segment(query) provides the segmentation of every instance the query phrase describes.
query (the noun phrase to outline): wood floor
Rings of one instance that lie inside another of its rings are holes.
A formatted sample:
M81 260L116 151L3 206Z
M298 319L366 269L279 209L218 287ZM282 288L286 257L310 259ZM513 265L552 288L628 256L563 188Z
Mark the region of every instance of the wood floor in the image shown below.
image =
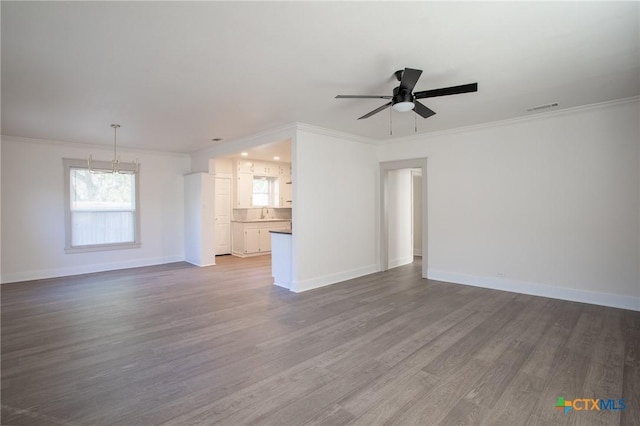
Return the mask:
M2 425L152 425L163 424L280 425L437 425L640 424L640 313L419 279L421 262L297 295L271 285L269 257L243 259L221 257L216 267L198 268L182 263L1 286L2 306ZM569 400L576 398L625 399L626 410L571 411L565 415L554 407L559 396Z

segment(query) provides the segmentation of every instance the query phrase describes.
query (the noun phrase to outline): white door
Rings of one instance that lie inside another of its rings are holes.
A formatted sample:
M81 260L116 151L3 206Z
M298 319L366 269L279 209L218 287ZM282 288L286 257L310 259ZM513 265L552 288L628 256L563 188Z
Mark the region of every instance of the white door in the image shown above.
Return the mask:
M226 178L215 178L215 254L219 255L231 253L231 204L231 180Z

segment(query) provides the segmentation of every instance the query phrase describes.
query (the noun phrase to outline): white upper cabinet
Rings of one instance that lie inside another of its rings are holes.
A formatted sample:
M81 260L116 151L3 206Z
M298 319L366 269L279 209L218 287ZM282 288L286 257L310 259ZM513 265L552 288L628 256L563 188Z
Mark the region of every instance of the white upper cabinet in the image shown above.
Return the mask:
M291 164L287 163L283 164L279 164L278 167L278 174L282 176L283 175L285 175L290 176L292 173L291 168Z
M241 173L237 173L236 182L236 191L235 208L251 208L253 203L253 173Z
M237 160L236 164L237 172L242 173L254 173L254 163L253 161L243 160Z
M279 172L279 168L277 163L263 162L254 162L254 174L258 176L278 176Z
M276 163L261 161L253 161L239 159L235 161L234 176L234 201L233 208L253 208L254 177L258 177L266 179L270 182L269 187L269 203L268 207L292 207L291 174L291 163Z

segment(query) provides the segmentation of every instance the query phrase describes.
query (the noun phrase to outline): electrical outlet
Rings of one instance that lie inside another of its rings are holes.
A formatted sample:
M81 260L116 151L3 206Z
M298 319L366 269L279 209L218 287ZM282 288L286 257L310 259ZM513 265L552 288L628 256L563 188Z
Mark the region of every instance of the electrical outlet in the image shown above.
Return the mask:
M497 273L496 276L500 278L504 278L505 277L505 273L501 272Z

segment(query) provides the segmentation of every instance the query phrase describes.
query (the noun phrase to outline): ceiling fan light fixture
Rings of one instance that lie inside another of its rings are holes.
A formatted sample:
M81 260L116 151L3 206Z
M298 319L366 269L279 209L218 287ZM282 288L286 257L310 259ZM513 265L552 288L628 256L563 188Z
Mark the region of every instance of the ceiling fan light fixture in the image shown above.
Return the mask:
M406 112L410 111L414 109L415 105L413 102L407 101L403 101L405 102L398 102L394 104L393 103L393 108L395 111L402 112Z

